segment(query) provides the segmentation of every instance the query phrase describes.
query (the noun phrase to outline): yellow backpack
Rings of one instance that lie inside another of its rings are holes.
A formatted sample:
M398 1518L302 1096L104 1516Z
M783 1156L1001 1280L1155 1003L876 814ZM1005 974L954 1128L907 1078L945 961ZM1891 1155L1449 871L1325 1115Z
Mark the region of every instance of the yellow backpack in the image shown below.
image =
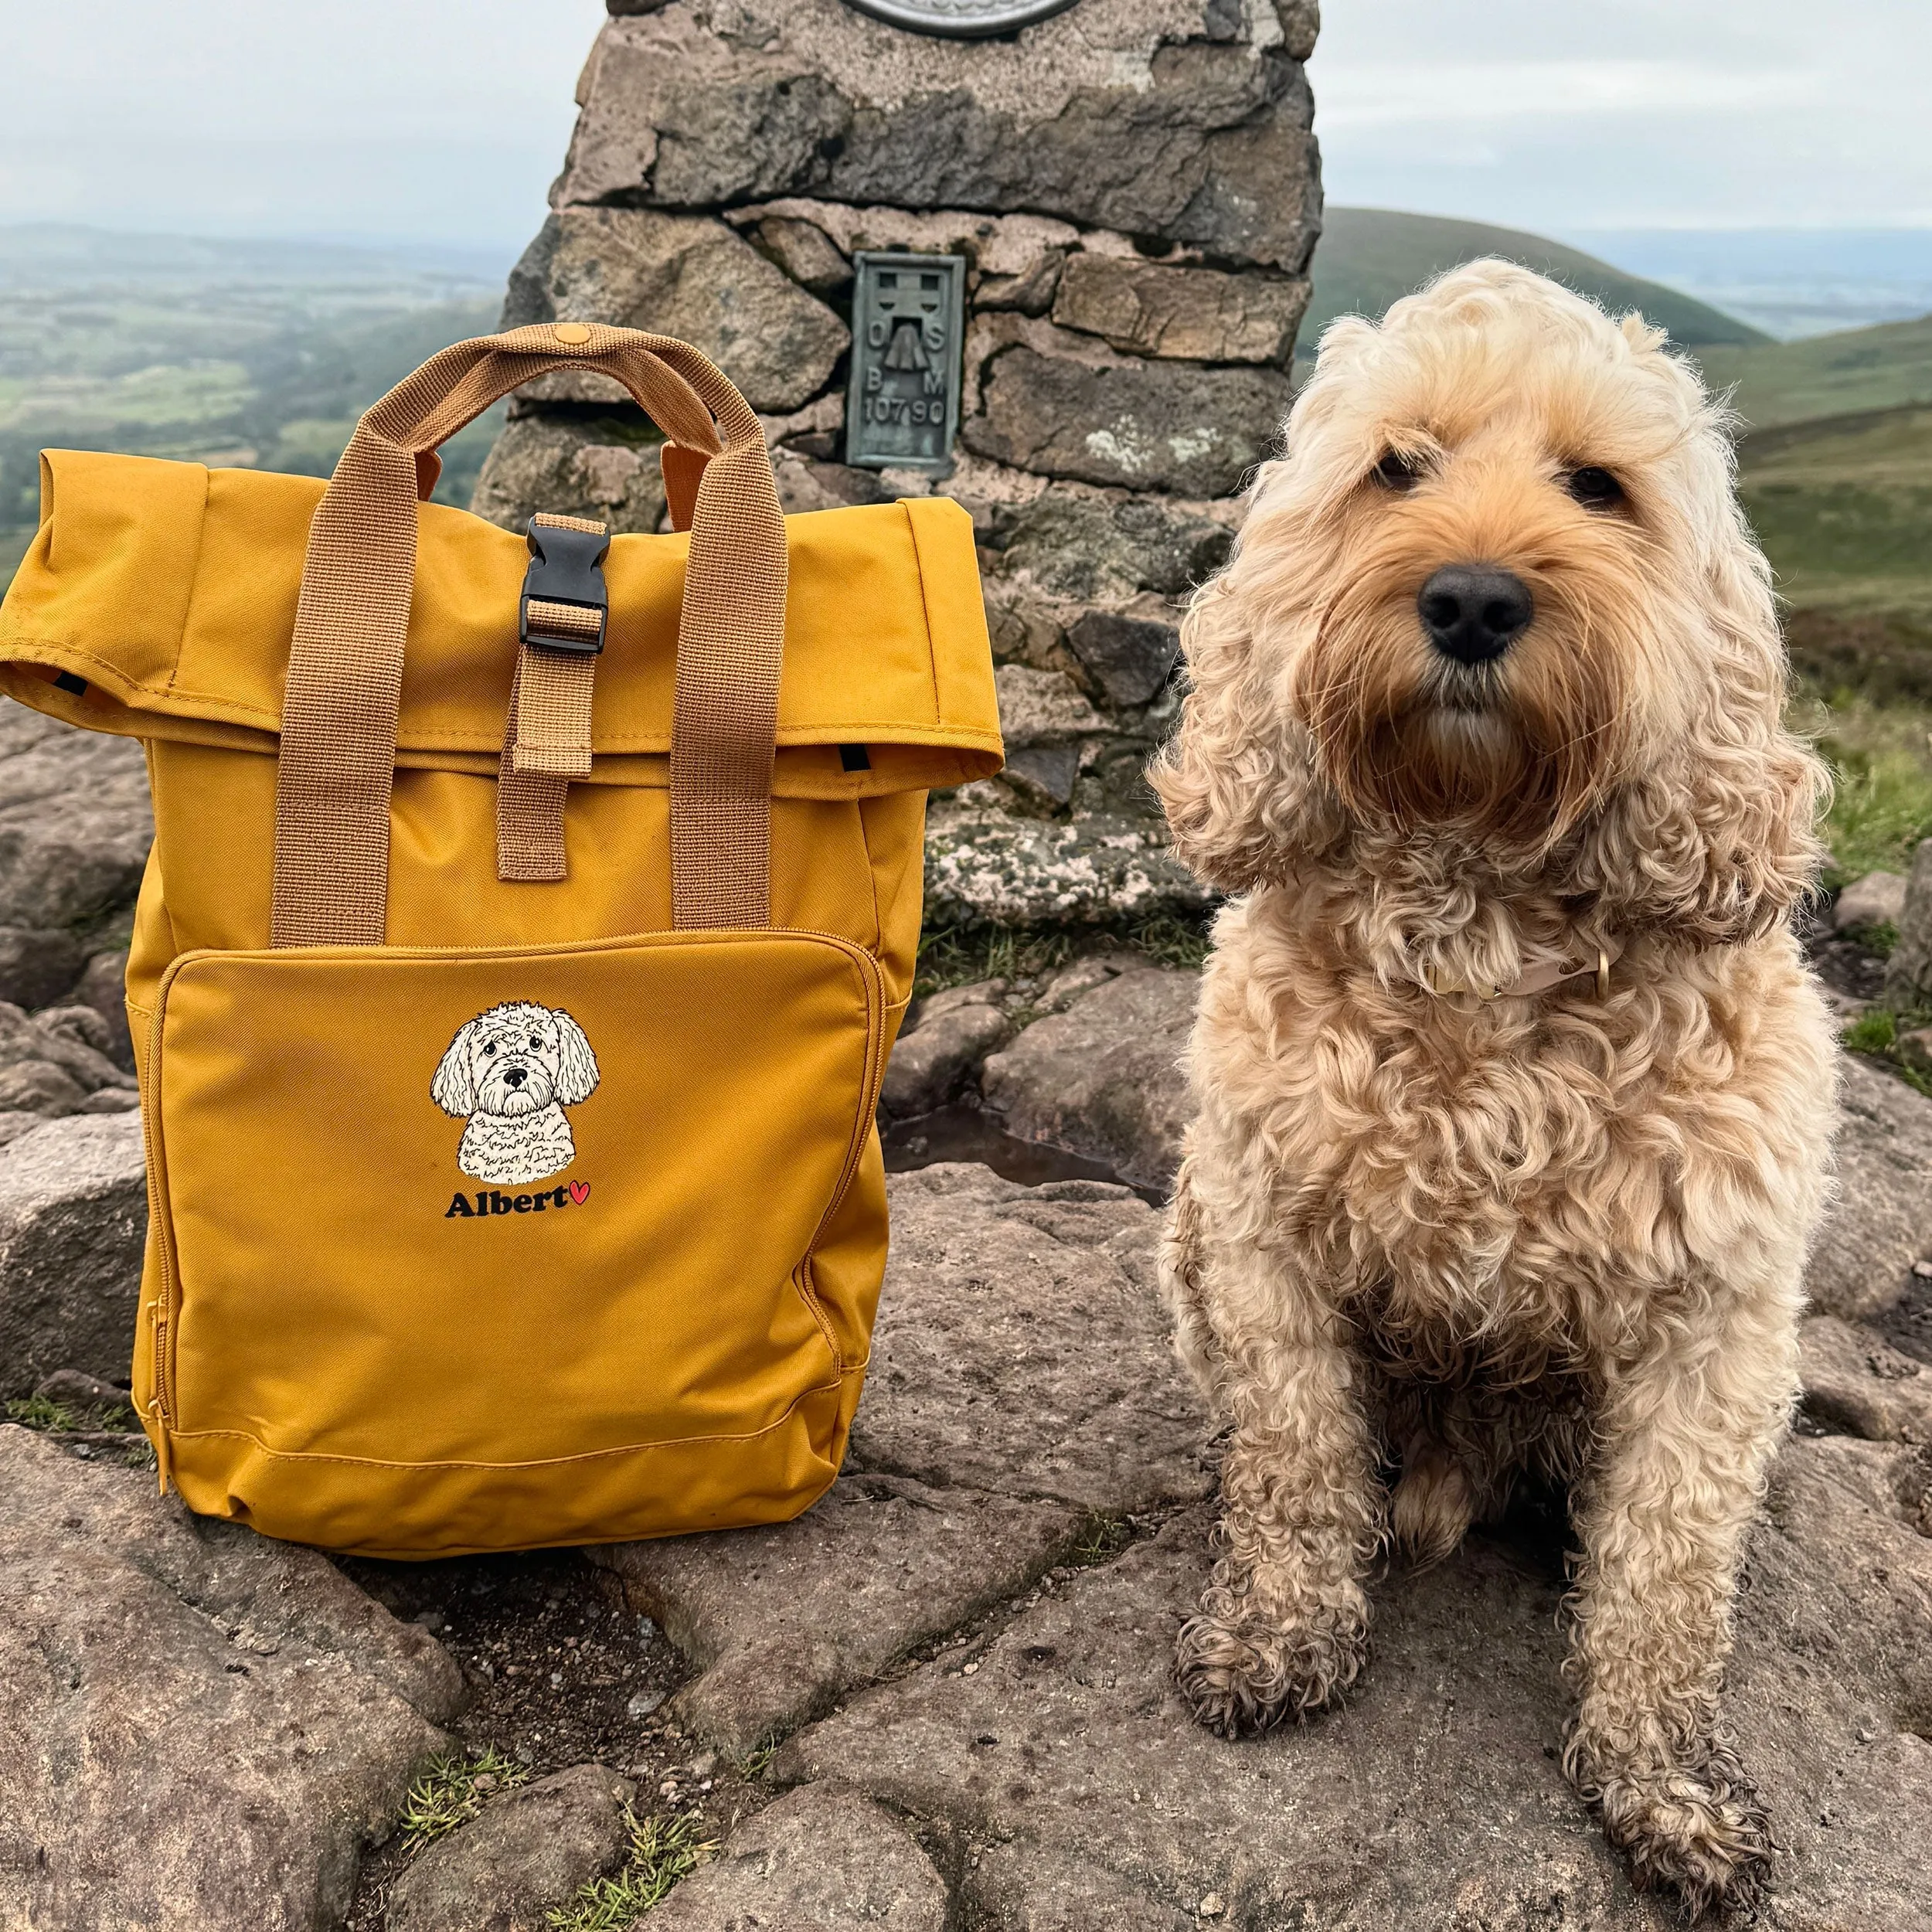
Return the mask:
M711 362L668 338L570 323L526 327L446 350L368 411L330 481L74 451L43 457L41 528L0 611L0 686L39 711L145 741L157 821L128 971L147 1144L151 1219L134 1360L134 1397L168 1482L197 1510L329 1548L408 1557L626 1539L791 1518L835 1476L859 1396L887 1242L875 1097L914 969L925 791L992 774L1002 752L970 519L940 498L783 517L759 420ZM659 424L675 534L606 536L596 523L538 515L526 539L427 502L439 444L503 393L566 364L617 377Z

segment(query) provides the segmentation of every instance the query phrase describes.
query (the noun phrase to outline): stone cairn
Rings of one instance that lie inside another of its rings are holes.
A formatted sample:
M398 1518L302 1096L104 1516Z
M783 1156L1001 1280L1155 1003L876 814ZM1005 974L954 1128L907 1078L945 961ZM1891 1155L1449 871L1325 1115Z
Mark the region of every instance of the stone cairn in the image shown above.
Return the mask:
M505 325L563 318L639 326L689 339L715 357L767 420L786 509L794 512L941 491L969 508L978 532L1010 768L934 800L928 849L928 918L937 923L1122 923L1202 906L1201 890L1171 858L1143 767L1174 716L1179 604L1226 556L1243 478L1270 454L1291 393L1289 371L1321 204L1305 61L1317 31L1314 0L1080 0L996 37L953 37L1049 9L988 0L866 0L891 16L926 15L923 32L839 0L614 0L580 84L580 115L549 219L510 277ZM651 427L607 378L557 373L522 393L480 480L474 508L512 529L538 508L600 516L619 530L657 530L665 512ZM872 250L961 259L963 342L939 323L933 362L959 383L956 436L926 467L903 467L847 444L855 257Z

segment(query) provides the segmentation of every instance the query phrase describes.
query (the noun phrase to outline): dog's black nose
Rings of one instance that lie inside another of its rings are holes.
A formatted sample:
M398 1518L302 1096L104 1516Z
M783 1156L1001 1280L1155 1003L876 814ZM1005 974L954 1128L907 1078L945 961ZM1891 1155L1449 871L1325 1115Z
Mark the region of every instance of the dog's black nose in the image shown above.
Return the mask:
M505 1070L504 1077L506 1083L514 1088L522 1086L527 1077L526 1070L519 1066L511 1066Z
M1418 609L1425 630L1435 648L1466 666L1486 662L1500 655L1531 621L1535 605L1528 587L1513 573L1492 564L1455 564L1439 568L1425 583L1418 596Z

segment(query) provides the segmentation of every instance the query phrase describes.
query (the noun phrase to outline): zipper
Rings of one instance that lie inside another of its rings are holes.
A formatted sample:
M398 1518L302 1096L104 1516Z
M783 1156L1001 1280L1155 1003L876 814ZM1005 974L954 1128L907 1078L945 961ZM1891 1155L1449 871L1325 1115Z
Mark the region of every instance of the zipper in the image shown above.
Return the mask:
M876 957L842 936L805 929L781 929L826 941L860 962L868 992L868 1069L863 1096L843 1166L819 1225L794 1276L800 1293L827 1338L835 1362L842 1374L847 1366L835 1338L835 1334L812 1281L812 1262L818 1236L843 1201L862 1155L883 1079L886 1057L883 1048L884 1007L883 971Z
M172 1480L173 1351L169 1343L175 1326L175 1276L163 1192L159 1182L158 1145L162 1029L168 995L179 960L172 963L158 991L150 1036L148 1094L142 1095L141 1117L150 1218L154 1230L159 1276L152 1319L151 1393L149 1406L161 1495L167 1495Z

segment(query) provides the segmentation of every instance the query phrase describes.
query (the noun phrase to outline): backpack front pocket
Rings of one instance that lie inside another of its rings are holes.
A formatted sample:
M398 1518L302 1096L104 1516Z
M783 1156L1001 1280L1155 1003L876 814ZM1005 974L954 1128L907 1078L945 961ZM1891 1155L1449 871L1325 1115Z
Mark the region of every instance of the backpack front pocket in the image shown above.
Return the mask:
M862 1364L841 1359L811 1283L814 1241L849 1189L866 1145L883 1055L883 988L876 962L842 940L784 930L727 934L672 933L586 945L486 951L345 947L185 955L165 982L149 1072L152 1179L162 1280L153 1291L155 1409L173 1475L192 1506L332 1546L429 1551L562 1542L760 1519L758 1498L829 1482Z

